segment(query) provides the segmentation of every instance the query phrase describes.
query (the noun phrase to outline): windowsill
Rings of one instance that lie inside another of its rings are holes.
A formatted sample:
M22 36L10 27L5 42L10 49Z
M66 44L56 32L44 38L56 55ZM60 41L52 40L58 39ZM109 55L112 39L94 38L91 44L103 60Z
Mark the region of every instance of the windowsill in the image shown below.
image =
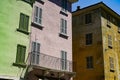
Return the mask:
M26 66L26 64L24 63L13 63L14 66L21 67L25 68Z
M31 1L23 0L21 0L27 3L31 3Z
M92 22L88 23L83 23L86 25L92 25Z
M84 44L87 46L92 46L92 42L91 44Z
M115 72L115 70L114 69L110 69L110 72Z
M63 33L59 33L59 36L64 38L67 39L68 39L69 36L68 35Z
M17 31L21 32L25 34L29 35L29 32L22 30L18 28Z
M109 45L110 46L108 46L111 50L113 47Z
M44 4L44 0L35 0L42 4Z
M44 27L43 25L35 23L36 22L32 22L31 26L32 24L32 26L42 30Z
M110 24L107 24L107 27L111 28Z
M67 11L62 10L61 9L60 14L67 16L68 16Z
M32 7L34 2L31 1L21 0L31 5Z
M87 70L94 70L94 68L87 68Z
M63 71L67 71L67 69L60 69Z
M118 30L118 33L120 33L120 30Z

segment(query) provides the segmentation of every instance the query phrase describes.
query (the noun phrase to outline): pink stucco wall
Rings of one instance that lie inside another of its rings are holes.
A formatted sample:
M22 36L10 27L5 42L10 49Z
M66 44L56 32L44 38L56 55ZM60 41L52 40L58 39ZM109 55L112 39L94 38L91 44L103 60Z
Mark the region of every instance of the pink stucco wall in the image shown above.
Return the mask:
M61 8L61 7L53 2L49 1L50 0L45 0L45 2L46 3L42 4L38 2L35 2L33 7L33 11L32 15L34 15L34 6L36 5L42 8L43 12L42 13L42 26L44 26L44 28L42 30L32 26L31 33L31 42L34 41L39 42L41 46L40 49L40 53L42 53L53 56L58 57L59 57L60 59L61 55L60 51L63 50L67 52L67 59L71 61L72 59L72 28L71 23L72 25L71 18L71 13L69 11L67 12L68 16L66 16L62 14L60 14ZM60 30L60 19L63 18L67 20L67 35L69 36L68 39L66 39L62 37L59 36ZM55 1L59 1L61 0L57 0ZM33 17L32 20L33 22Z

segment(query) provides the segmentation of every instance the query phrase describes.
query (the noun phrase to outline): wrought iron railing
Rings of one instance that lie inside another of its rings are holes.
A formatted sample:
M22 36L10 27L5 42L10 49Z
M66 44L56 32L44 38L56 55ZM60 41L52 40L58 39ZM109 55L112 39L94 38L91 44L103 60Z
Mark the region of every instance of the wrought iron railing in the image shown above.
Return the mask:
M66 60L64 61L60 58L59 58L52 56L37 52L31 52L30 55L30 65L33 65L41 67L50 68L51 69L65 71L72 72L72 61Z

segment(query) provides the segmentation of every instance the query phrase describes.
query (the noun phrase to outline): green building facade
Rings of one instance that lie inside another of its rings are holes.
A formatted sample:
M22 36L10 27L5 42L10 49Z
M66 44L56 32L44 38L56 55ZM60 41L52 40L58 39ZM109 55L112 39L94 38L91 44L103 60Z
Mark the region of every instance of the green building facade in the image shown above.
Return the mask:
M26 70L27 59L29 52L28 54L30 35L30 28L31 20L32 10L31 1L29 0L2 0L0 3L0 80L18 80L23 78Z

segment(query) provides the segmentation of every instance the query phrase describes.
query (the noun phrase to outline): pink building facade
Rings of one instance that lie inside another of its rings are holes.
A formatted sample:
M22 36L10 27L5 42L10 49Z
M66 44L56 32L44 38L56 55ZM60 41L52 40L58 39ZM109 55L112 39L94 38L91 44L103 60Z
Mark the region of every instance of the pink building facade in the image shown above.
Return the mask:
M73 65L72 58L72 22L71 15L72 17L71 10L71 5L72 3L78 1L76 0L36 0L34 4L33 5L32 21L31 26L31 38L30 43L29 58L30 62L26 79L29 80L69 80L73 77L75 73L72 70L72 63Z

